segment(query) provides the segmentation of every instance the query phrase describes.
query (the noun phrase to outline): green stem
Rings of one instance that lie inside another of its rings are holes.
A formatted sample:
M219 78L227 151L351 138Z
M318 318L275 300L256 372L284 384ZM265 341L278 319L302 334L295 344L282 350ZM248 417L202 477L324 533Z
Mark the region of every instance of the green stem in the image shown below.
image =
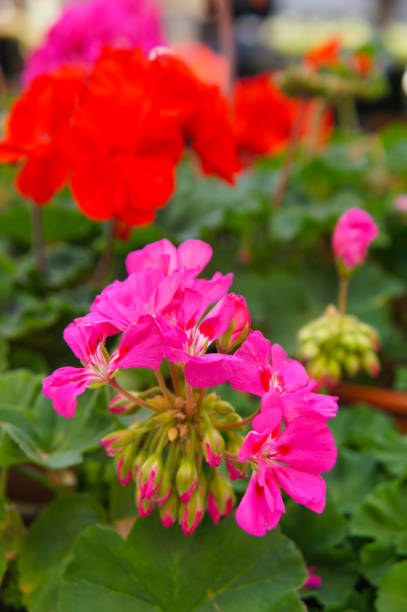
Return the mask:
M180 383L177 368L174 364L170 362L169 365L170 374L171 376L174 393L177 396L181 395L180 394Z
M233 19L233 0L218 0L218 33L220 50L227 60L229 68L229 77L226 92L229 97L233 96L234 83L237 65L236 54L236 44Z
M7 466L2 468L1 472L0 481L0 498L5 498L7 493L7 489L8 479L9 468Z
M239 421L235 423L231 423L224 425L215 427L219 430L229 430L238 429L246 425L251 423L254 418L260 413L260 408L258 411L246 418Z
M338 302L338 311L343 315L346 313L347 297L349 282L349 278L341 276L339 281Z
M33 203L32 206L33 235L33 245L34 257L36 264L37 270L42 273L44 273L46 268L46 263L44 243L43 230L42 212L39 205Z
M158 368L155 372L156 377L162 392L168 403L168 407L171 407L173 403L172 395L169 390L162 375L161 371Z
M113 257L114 243L115 233L114 218L107 223L106 234L106 242L104 250L101 256L94 275L92 282L98 287L104 284L110 268Z
M336 106L337 108L339 121L343 130L349 132L356 132L360 131L360 125L354 98L350 95L345 95L343 96L339 96L336 102Z
M194 415L195 410L194 409L193 390L192 388L187 381L185 381L186 399L187 400L186 407L186 412L188 417L192 418Z
M301 98L297 116L293 125L290 136L287 153L277 179L277 185L272 202L276 206L280 206L284 199L289 183L294 167L295 156L296 154L300 138L304 115L306 110L307 102L304 98Z
M120 385L116 380L113 379L109 381L109 385L118 392L125 397L138 406L143 407L155 412L160 412L159 410L151 405L147 402L141 399L129 392Z

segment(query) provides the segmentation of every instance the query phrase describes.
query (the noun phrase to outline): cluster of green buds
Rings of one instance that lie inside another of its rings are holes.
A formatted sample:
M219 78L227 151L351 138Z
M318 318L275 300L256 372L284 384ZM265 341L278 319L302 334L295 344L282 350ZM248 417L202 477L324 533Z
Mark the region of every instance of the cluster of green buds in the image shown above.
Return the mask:
M380 369L380 364L376 353L379 348L379 339L377 331L371 326L360 321L357 317L340 313L334 305L329 305L323 315L305 325L298 333L299 351L299 358L305 362L310 376L320 381L330 384L338 382L345 374L352 377L363 370L372 376L376 376Z
M232 511L236 499L227 472L231 480L245 477L247 466L237 461L237 456L244 439L235 429L242 420L231 404L220 399L216 393L205 394L190 389L176 397L173 393L155 395L148 400L149 406L155 413L144 421L135 422L127 428L108 435L101 441L109 456L113 456L118 477L123 486L134 480L136 487L136 504L141 518L153 512L154 503L158 505L160 519L166 528L178 521L186 535L191 534L200 522L206 509L215 523ZM127 397L119 396L112 401L111 409L122 414L132 414L137 409ZM220 464L225 459L225 471Z

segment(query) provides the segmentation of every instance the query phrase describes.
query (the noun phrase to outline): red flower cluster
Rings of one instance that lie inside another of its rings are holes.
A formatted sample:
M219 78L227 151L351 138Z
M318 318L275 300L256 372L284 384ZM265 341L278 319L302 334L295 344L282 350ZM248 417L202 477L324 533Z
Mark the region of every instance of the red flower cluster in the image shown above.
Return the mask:
M182 61L171 53L157 54L149 61L138 51L105 49L89 76L69 68L36 78L15 104L9 118L5 138L0 144L0 162L26 161L17 179L18 190L39 204L45 203L68 181L78 206L90 218L100 220L114 219L123 226L132 226L153 221L156 209L167 203L174 190L176 166L187 142L196 151L204 173L216 174L232 183L240 165L236 155L234 136L227 102L217 88L201 82Z
M311 71L319 71L320 69L354 73L362 78L370 76L373 66L373 59L371 55L363 51L358 51L351 53L345 53L340 38L336 37L332 37L323 43L310 49L305 56L305 64Z
M273 79L272 72L240 80L236 86L234 94L234 109L235 131L238 149L241 155L246 158L252 155L275 154L284 149L287 145L295 123L301 111L302 120L300 128L300 137L306 138L314 121L314 116L317 111L315 102L311 100L306 103L305 110L301 110L301 102L296 98L288 97L279 87ZM319 122L318 142L322 143L327 141L332 130L333 124L333 117L331 112L325 111Z

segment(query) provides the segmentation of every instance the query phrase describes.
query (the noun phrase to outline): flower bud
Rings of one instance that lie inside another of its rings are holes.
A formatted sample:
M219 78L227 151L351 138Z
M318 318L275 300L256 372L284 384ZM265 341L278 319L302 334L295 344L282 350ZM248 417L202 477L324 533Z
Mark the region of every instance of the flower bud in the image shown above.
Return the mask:
M140 518L144 518L148 516L152 511L153 509L153 502L149 499L143 498L141 495L140 489L138 487L136 494L136 504Z
M154 501L158 504L162 504L167 501L174 488L174 475L177 464L177 460L179 452L179 442L172 442L170 445L166 460L162 472L161 482L154 496Z
M124 451L119 459L117 463L116 469L118 478L122 486L126 486L132 478L133 472L133 465L136 457L137 449L137 445L129 445Z
M130 429L123 429L109 434L102 439L100 443L105 449L108 456L111 456L118 453L124 449L128 444L131 444L137 435L135 431Z
M112 413L117 414L130 413L134 413L141 409L130 400L126 397L118 393L111 401L108 406L108 408ZM136 392L131 392L135 395L136 395Z
M237 479L245 478L247 473L247 463L240 463L239 461L228 458L225 460L230 479L233 481ZM227 443L226 448L227 452L237 457L244 441L244 437L239 434L232 431L227 433Z
M141 496L144 499L151 499L151 498L157 490L160 484L163 467L161 453L155 453L147 458L140 468L139 473L138 480Z
M362 362L365 369L372 377L376 377L380 370L380 363L376 354L372 351L367 351L362 357Z
M249 311L247 307L246 301L242 296L231 293L227 297L233 308L233 316L229 328L217 341L217 351L223 353L230 353L245 340L250 330L251 320Z
M225 449L225 443L223 438L220 432L216 428L208 426L204 432L202 446L203 444L203 454L206 460L212 468L217 467L220 463L223 457Z
M182 502L187 504L196 489L198 482L198 472L194 456L192 455L184 455L181 459L176 476L176 488Z
M233 509L235 501L235 497L231 485L223 476L218 468L215 468L212 473L211 480L210 479L207 507L208 511L214 523L217 524L221 517L227 516Z
M176 521L178 516L179 504L179 499L175 491L172 491L168 499L159 506L159 514L162 524L167 528L173 525Z
M363 263L366 257L368 248L370 244L376 237L378 233L378 229L371 216L366 211L355 208L347 211L341 216L337 224L333 235L332 244L335 255L341 274L345 276L351 275L356 267Z
M202 518L204 511L204 498L201 492L201 488L197 487L189 500L187 504L181 503L179 510L179 521L182 529L185 535L190 535L195 530Z

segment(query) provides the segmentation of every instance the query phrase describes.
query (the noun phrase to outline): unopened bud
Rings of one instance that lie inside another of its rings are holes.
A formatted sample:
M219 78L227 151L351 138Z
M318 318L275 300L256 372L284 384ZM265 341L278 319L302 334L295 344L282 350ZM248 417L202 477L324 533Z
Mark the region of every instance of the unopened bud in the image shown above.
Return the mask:
M142 518L146 517L152 512L153 508L153 503L150 499L142 498L140 491L140 489L137 489L136 496L136 504L140 518Z
M233 490L230 484L217 468L213 470L209 486L209 489L207 507L208 511L214 523L217 524L221 517L226 516L232 511L235 501Z
M245 340L250 330L251 320L249 311L245 300L242 296L231 293L226 297L233 307L234 313L229 328L217 341L217 351L223 353L230 353Z
M362 355L362 362L365 369L371 376L376 377L380 370L380 363L378 358L376 354L372 351L368 351Z
M132 413L132 414L138 411L140 407L123 395L119 394L114 397L109 404L108 408L111 412L115 414ZM132 394L136 395L136 392L133 391Z
M198 525L202 518L204 511L204 499L199 486L197 487L187 504L182 503L179 508L179 521L182 529L185 535L191 535Z
M124 429L112 433L106 436L101 440L100 444L104 447L109 457L121 451L128 445L132 443L135 438L137 434L132 430L128 429Z
M176 488L182 502L187 503L193 494L198 484L198 472L194 456L190 455L184 455L181 459L176 476Z
M226 465L231 481L238 479L245 478L247 473L247 463L242 463L229 457L225 459ZM227 440L226 449L228 453L237 457L244 441L244 437L233 431L229 431L231 432L227 432Z
M220 463L223 457L225 450L225 443L223 438L220 432L216 428L208 426L204 432L202 446L203 444L203 454L206 460L212 468L217 467Z
M179 506L179 500L177 495L175 491L173 491L165 502L160 505L159 510L159 514L162 524L167 528L173 525L176 521L178 516Z
M156 453L147 458L147 459L140 468L138 482L140 489L141 497L144 498L150 499L158 489L160 483L163 467L162 458L160 453Z

